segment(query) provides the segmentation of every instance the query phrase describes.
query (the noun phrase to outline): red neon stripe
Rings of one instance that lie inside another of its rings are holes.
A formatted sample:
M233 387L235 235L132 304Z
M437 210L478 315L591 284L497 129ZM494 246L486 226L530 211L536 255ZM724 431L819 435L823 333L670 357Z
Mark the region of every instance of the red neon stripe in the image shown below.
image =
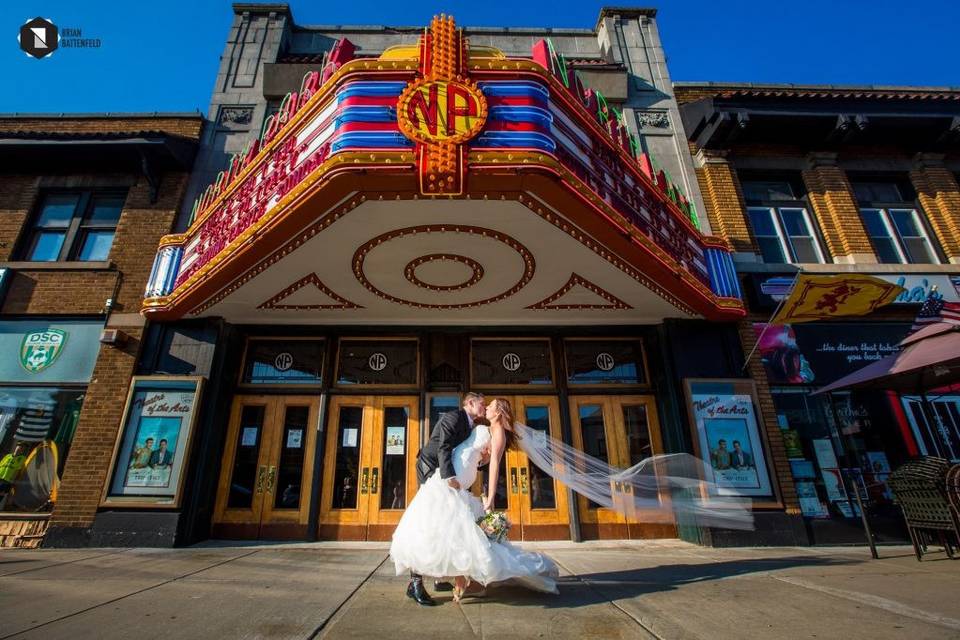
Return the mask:
M351 106L382 106L395 107L398 101L399 96L361 96L355 95L344 98L338 102L340 108Z
M545 134L549 134L549 130L529 122L518 122L499 120L488 120L484 128L485 131L527 131L540 132Z
M364 131L395 132L399 132L398 125L394 122L350 122L343 123L335 129L337 132Z
M907 452L910 457L920 455L919 449L898 394L892 391L887 391L886 395L896 422L905 443Z
M489 106L532 106L536 107L547 108L547 103L545 101L530 97L520 96L486 96L487 102Z

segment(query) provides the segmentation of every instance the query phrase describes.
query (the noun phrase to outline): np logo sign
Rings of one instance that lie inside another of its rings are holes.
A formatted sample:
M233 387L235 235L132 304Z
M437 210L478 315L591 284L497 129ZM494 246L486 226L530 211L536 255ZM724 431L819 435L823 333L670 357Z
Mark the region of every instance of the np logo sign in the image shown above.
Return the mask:
M485 124L487 113L487 105L484 96L475 86L461 82L429 80L419 80L407 86L398 100L398 123L402 132L410 139L428 144L445 143L463 143L477 135Z
M66 342L68 335L65 331L54 329L30 333L25 335L21 343L20 358L20 364L28 373L38 373L50 367L62 352Z

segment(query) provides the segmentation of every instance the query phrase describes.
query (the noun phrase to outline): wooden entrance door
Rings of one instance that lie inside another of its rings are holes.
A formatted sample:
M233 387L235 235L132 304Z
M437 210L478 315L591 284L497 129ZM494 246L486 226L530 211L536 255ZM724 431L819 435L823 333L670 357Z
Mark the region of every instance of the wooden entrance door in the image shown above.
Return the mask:
M418 397L372 396L338 396L331 399L327 430L319 528L321 538L345 540L388 540L417 487L415 463L420 444L418 411L419 401Z
M315 396L236 396L232 407L213 520L213 537L248 539L306 539L307 535L315 441L318 424L319 398Z
M520 449L507 451L500 470L495 508L505 511L512 524L510 540L522 540L570 539L568 501L565 487L532 464ZM549 396L516 396L507 398L510 402L517 421L559 440L562 439L558 398ZM480 477L481 488L486 485L487 477Z
M575 396L570 399L574 444L590 455L608 462L614 467L627 468L654 454L663 453L654 396ZM600 507L582 496L576 496L582 536L586 539L661 538L676 537L676 531L665 496L661 495L662 508L652 512L638 512L635 518L628 518L615 511Z

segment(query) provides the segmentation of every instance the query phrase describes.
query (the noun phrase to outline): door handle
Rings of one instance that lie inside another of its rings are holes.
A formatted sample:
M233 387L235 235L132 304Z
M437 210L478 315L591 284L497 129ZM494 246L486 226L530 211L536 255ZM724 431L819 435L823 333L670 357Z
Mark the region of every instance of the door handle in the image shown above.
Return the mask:
M377 494L379 486L379 468L373 468L372 473L371 494Z
M520 467L520 483L521 493L525 495L528 494L528 469L525 467Z
M276 466L270 466L267 478L267 486L266 493L272 493L274 489L276 477Z
M517 470L514 466L510 469L511 481L511 493L516 494L518 493L518 489Z
M361 494L367 494L368 492L369 468L365 467L362 470L361 484L360 489Z
M261 465L258 469L258 474L256 486L256 493L259 494L263 492L263 485L267 469L265 465Z

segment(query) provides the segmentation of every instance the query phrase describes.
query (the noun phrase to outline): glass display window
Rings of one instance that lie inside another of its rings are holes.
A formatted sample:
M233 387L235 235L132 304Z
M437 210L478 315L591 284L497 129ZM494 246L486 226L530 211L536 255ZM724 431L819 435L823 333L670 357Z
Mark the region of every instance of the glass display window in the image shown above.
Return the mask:
M56 490L78 423L85 390L53 387L0 387L0 511L30 513L50 511L56 498Z

